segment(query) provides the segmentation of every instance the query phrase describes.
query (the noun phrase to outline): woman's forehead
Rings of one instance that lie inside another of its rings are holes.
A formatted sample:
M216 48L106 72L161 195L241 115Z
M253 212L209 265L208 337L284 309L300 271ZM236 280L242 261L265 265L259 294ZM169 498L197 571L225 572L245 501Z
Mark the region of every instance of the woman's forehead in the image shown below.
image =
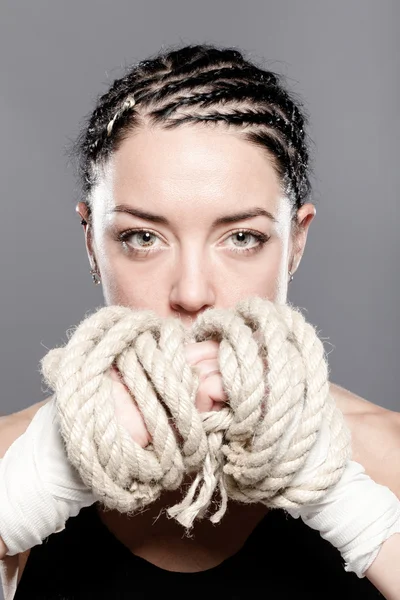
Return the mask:
M132 203L149 204L156 208L174 208L174 203L196 204L208 209L224 206L234 208L261 204L277 210L281 192L278 177L265 151L225 129L181 126L173 130L158 129L147 129L136 132L123 141L105 167L103 181L107 190L108 204Z

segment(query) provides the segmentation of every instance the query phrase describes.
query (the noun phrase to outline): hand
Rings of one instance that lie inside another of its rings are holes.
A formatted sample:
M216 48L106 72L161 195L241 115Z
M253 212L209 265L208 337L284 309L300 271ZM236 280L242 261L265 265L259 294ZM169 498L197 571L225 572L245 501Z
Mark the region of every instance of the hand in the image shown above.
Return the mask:
M199 386L196 397L196 406L199 412L218 411L224 406L228 399L223 387L222 377L219 370L218 357L219 343L215 341L210 340L205 342L191 343L187 344L184 349L187 362L193 369L199 377Z
M349 459L340 480L326 492L319 500L308 503L294 509L286 509L293 518L301 517L305 524L319 532L321 537L329 541L340 553L345 562L345 571L356 573L359 578L364 577L379 551L382 544L394 533L400 533L400 501L390 489L375 482L366 474L363 465ZM291 483L308 487L327 458L331 440L331 433L328 421L323 420L318 437L308 456L303 468L298 471ZM378 562L378 567L366 574L375 585L374 577L384 585L386 581L391 586L390 577L386 580ZM394 549L394 555L388 550L388 560L394 562L400 551L400 545ZM399 577L396 584L400 583Z
M204 342L190 343L185 346L185 356L188 364L192 366L199 377L199 384L195 404L199 412L216 411L220 410L228 399L223 388L221 375L219 371L218 358L219 343L211 340ZM129 433L135 442L139 444L144 448L151 442L151 438L139 409L127 386L123 383L123 379L116 367L112 366L107 372L113 381L112 394L115 404L115 412L117 420Z
M86 487L80 476L68 459L64 441L61 435L55 396L51 400L45 403L36 413L24 433L13 442L0 462L0 533L7 550L7 554L13 556L42 543L49 535L62 531L68 519L77 515L82 508L92 505L96 500L91 490Z

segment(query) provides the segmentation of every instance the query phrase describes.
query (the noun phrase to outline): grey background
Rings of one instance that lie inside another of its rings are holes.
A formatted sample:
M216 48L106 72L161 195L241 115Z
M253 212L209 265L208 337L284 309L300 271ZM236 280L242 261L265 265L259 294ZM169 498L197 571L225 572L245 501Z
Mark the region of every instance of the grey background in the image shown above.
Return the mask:
M63 148L77 134L79 121L92 108L94 99L121 71L122 66L157 52L162 45L202 42L234 45L289 77L290 88L303 97L311 116L311 134L316 145L315 160L317 215L311 226L304 258L289 290L289 300L307 311L307 319L316 326L329 354L331 380L380 405L400 411L399 239L398 175L400 63L399 2L386 0L316 0L202 1L102 0L2 0L0 11L1 133L0 156L1 189L0 248L0 378L1 382L0 415L17 411L46 398L39 374L39 361L49 349L66 341L66 330L79 322L87 311L104 304L101 290L91 282L82 229L75 211L77 188Z
M317 215L311 226L304 258L289 290L289 300L307 311L308 320L317 326L328 353L332 380L377 404L399 411L400 370L399 365L400 338L399 305L398 173L400 69L399 1L395 0L180 0L108 0L2 0L0 8L0 110L1 128L0 161L1 192L0 201L0 415L17 411L45 398L37 365L47 350L66 341L65 330L79 322L87 311L103 304L102 292L91 283L81 227L74 209L78 197L72 173L65 164L64 145L77 134L79 121L91 108L95 95L106 90L106 84L122 73L119 67L157 52L162 44L208 42L238 46L288 76L291 88L305 98L312 121L312 136L317 147L315 160Z

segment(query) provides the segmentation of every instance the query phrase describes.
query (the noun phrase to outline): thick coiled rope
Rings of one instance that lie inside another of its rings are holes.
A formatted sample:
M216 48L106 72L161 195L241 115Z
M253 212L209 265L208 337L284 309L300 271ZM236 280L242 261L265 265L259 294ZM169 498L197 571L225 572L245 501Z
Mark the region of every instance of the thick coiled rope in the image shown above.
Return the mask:
M240 301L234 309L208 309L199 316L188 331L177 318L161 318L151 311L141 311L121 306L103 307L80 323L64 347L50 350L41 362L43 378L55 393L62 435L70 462L75 466L84 482L106 507L130 514L156 499L163 490L177 490L186 474L192 473L192 482L183 500L167 512L189 529L194 520L205 516L215 495L219 493L219 505L211 520L217 523L226 511L228 498L247 503L258 502L273 508L294 508L317 501L338 481L350 456L350 433L329 392L328 369L323 346L314 329L296 308L255 297ZM185 360L184 346L188 341L201 342L209 339L219 341L219 366L228 403L221 411L200 414L195 406L198 377ZM125 428L117 422L111 392L112 380L104 374L115 363L141 412L153 442L144 449L135 443ZM320 433L322 422L330 431L330 445L326 460L306 483L292 484Z

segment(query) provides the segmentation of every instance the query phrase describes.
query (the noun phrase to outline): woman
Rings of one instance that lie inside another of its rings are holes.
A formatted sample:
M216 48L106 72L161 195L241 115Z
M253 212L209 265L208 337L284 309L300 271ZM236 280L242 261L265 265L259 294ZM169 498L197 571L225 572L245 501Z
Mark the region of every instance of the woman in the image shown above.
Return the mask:
M178 316L187 326L208 307L230 307L243 297L258 295L279 303L286 303L288 284L299 267L316 207L310 202L309 161L304 114L276 75L247 62L237 50L201 45L182 47L137 64L100 98L76 145L84 194L76 208L83 226L93 282L101 283L106 303L156 311L161 317ZM157 596L163 583L174 597L208 594L213 597L241 598L250 591L279 598L299 597L322 598L350 597L381 598L377 587L394 599L396 582L381 576L381 561L393 562L393 535L363 580L345 571L338 551L316 532L279 511L268 511L263 505L233 505L217 528L206 521L197 522L191 538L183 537L181 527L161 510L180 494L165 494L145 511L131 518L95 505L84 509L60 532L19 556L3 557L3 579L11 597L14 583L19 582L15 598L124 598L138 593L145 597ZM353 434L353 458L362 464L370 476L400 497L400 478L395 463L400 454L400 417L332 384L330 389ZM196 402L199 411L218 410L226 400L218 369L216 341L188 344L185 355L201 377ZM137 409L114 369L115 393L118 398L117 417L143 447L149 443L149 435ZM42 402L19 414L5 418L0 435L4 452L25 429Z

